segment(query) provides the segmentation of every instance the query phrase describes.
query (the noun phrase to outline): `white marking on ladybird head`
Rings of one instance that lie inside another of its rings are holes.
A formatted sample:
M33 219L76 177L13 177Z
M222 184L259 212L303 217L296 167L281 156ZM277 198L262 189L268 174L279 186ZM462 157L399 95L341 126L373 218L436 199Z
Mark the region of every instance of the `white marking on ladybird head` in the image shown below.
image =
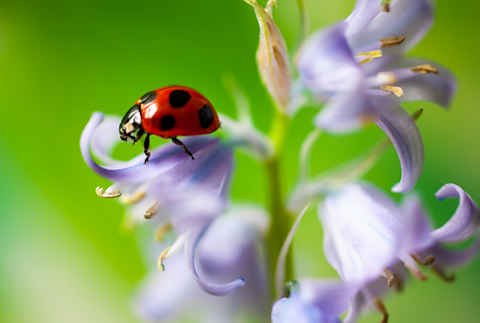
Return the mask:
M135 131L135 126L131 123L126 123L125 126L125 133L128 134L129 134Z

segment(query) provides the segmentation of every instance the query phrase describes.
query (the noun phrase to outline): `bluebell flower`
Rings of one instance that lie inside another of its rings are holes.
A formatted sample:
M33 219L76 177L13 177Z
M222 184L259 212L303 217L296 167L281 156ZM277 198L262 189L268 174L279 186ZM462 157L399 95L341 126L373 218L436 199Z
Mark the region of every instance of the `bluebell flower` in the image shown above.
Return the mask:
M359 284L346 284L340 280L314 279L306 278L296 282L294 290L292 290L289 297L282 298L275 303L272 310L272 323L286 323L290 322L307 323L340 323L340 316L346 312L349 308L351 301L355 296L359 289ZM348 314L346 319L348 321Z
M328 261L335 268L346 285L357 286L358 291L353 299L347 322L353 322L366 306L372 306L388 317L386 310L379 299L387 288L402 282L404 274L401 263L417 278L422 280L427 279L417 264L429 266L446 281L451 279L445 271L470 261L477 254L480 247L480 239L477 237L471 246L463 250L450 250L445 247L444 243L459 243L469 239L475 235L480 224L480 214L477 204L458 185L446 184L435 195L440 200L450 197L459 197L459 206L448 222L433 231L421 207L418 199L414 196L407 198L402 205L398 205L381 191L366 183L352 183L346 185L337 192L328 194L318 211L324 230L324 251ZM387 283L378 280L383 276L387 279Z
M134 204L133 210L138 212L138 207L144 207L142 216L137 213L135 221L151 221L154 226L164 227L172 226L177 236L177 240L163 251L159 258L159 268L163 269L163 260L171 256L184 246L186 259L195 280L206 291L215 295L226 295L244 285L244 278L238 278L227 284L215 284L204 281L197 272L195 264L195 249L202 235L214 219L226 209L228 202L229 184L233 168L233 153L232 148L209 136L193 137L184 139L191 152L195 154L194 162L180 149L174 145L167 144L153 151L148 164L144 165L142 154L126 162L117 161L109 156L115 144L119 142L118 131L119 117L108 117L102 122L103 114L98 112L93 114L81 137L80 145L84 160L97 174L115 183L106 190L97 187L97 195L111 199L118 197L126 204ZM101 166L92 159L90 149L99 160L109 166Z
M265 265L261 257L262 251L259 246L268 229L269 221L267 213L261 208L250 205L235 205L226 212L216 219L208 229L199 245L197 255L198 269L209 281L220 282L239 276L246 278L246 286L230 295L220 298L205 294L197 285L190 275L188 266L183 257L176 255L166 260L167 271L160 272L154 267L140 287L135 300L135 307L140 316L148 321L158 321L167 322L190 318L198 322L215 322L219 323L245 321L268 322L269 311L268 292L265 274ZM157 243L151 256L147 257L147 265L151 263L161 245ZM151 242L148 249L152 249Z
M430 100L445 107L449 105L455 89L455 82L451 74L438 64L415 58L405 58L402 54L410 49L420 41L431 26L433 13L431 2L424 0L393 0L386 6L381 6L382 0L359 0L350 16L343 22L316 33L309 38L301 50L298 61L298 67L301 83L313 93L317 100L327 103L315 119L315 125L331 132L339 133L355 130L372 119L391 139L398 153L402 168L402 181L391 189L396 192L407 192L413 188L422 171L424 155L421 137L413 118L399 106L398 101L419 100Z

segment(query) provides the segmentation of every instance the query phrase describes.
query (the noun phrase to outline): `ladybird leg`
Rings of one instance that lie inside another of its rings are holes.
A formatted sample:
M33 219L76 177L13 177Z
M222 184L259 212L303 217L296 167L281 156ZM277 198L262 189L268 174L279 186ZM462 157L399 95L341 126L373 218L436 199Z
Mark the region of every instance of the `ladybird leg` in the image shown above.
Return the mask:
M147 163L149 159L151 154L150 153L148 150L149 150L150 138L150 134L147 134L144 141L144 152L146 156L146 158L144 162L144 164L148 164Z
M142 135L143 136L145 132L143 129L139 129L141 130L138 130L136 135L134 139L133 137L133 144L134 144L141 139Z
M182 146L186 154L187 153L193 160L195 159L193 155L188 149L183 142L178 139L175 137L171 138L171 139L174 144L178 146Z

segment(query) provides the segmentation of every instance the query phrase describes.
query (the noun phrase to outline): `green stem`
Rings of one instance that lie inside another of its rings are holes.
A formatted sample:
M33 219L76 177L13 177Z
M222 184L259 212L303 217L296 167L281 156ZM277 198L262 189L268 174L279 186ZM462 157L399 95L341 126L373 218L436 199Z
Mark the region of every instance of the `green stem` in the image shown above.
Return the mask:
M283 295L276 295L275 286L275 274L277 261L283 244L292 224L292 218L285 209L285 205L284 196L282 191L281 174L281 159L286 133L288 127L289 121L288 117L279 112L277 112L273 126L271 136L275 144L276 152L274 156L269 160L265 162L268 178L269 200L269 208L271 216L271 224L267 239L270 257L270 278L271 294L274 301ZM285 281L289 281L293 279L293 271L292 254L290 250L286 260Z

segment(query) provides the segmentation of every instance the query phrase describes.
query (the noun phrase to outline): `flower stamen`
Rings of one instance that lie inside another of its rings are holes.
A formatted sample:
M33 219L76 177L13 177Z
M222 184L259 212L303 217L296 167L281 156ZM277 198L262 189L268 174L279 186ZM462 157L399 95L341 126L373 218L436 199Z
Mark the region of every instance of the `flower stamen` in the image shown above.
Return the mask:
M414 72L422 74L428 74L430 73L439 74L438 70L436 68L429 64L422 64L424 65L420 65L410 68L411 71Z
M381 38L378 40L382 43L380 47L381 48L388 48L395 47L403 43L406 38L406 36L401 36L403 37L395 37Z
M403 97L404 93L403 89L401 87L389 85L383 85L382 87L381 85L381 90L387 91L393 93L395 96L399 97Z
M422 273L422 271L414 265L414 267L411 267L407 265L404 266L409 270L413 277L419 280L424 281L428 279L428 277Z
M417 121L423 113L423 109L420 109L416 111L411 115L414 120Z
M144 216L145 219L152 219L161 209L161 203L160 205L158 200L156 203L145 211Z
M96 190L95 189L97 195L104 198L116 198L121 196L122 194L119 190L115 190L111 192L110 193L108 188L104 193L104 189L100 187L97 187Z
M447 275L443 269L440 267L435 265L431 267L434 273L445 282L448 283L450 283L454 281L455 279L455 274L453 273L449 275Z
M131 194L125 194L120 198L120 202L126 205L130 205L135 203L145 197L146 193L144 190L138 190Z
M180 235L174 243L174 244L164 249L161 253L157 261L157 266L160 271L164 271L165 270L165 266L163 264L163 260L172 256L178 252L184 245L186 240L186 236L184 235Z
M390 269L386 268L384 268L385 276L387 280L387 287L389 288L393 286L395 282L395 276Z
M390 72L380 72L377 74L377 78L382 81L383 84L387 85L391 85L397 82L397 78L394 73Z
M403 291L404 283L404 282L401 275L397 275L399 276L395 276L395 285L394 285L396 292L400 292Z
M172 229L172 226L170 222L166 222L158 227L155 232L155 239L160 242L164 239L166 234Z
M366 52L361 52L356 55L361 56L366 56L366 58L359 62L359 65L362 65L370 62L375 58L379 58L383 56L383 54L381 50L376 50L372 51Z
M419 264L426 266L428 266L432 264L435 260L435 257L432 255L430 255L422 261L422 260L413 254L409 255Z
M374 302L376 308L383 316L381 323L387 323L388 321L389 315L383 302L380 298L376 298L375 297Z

